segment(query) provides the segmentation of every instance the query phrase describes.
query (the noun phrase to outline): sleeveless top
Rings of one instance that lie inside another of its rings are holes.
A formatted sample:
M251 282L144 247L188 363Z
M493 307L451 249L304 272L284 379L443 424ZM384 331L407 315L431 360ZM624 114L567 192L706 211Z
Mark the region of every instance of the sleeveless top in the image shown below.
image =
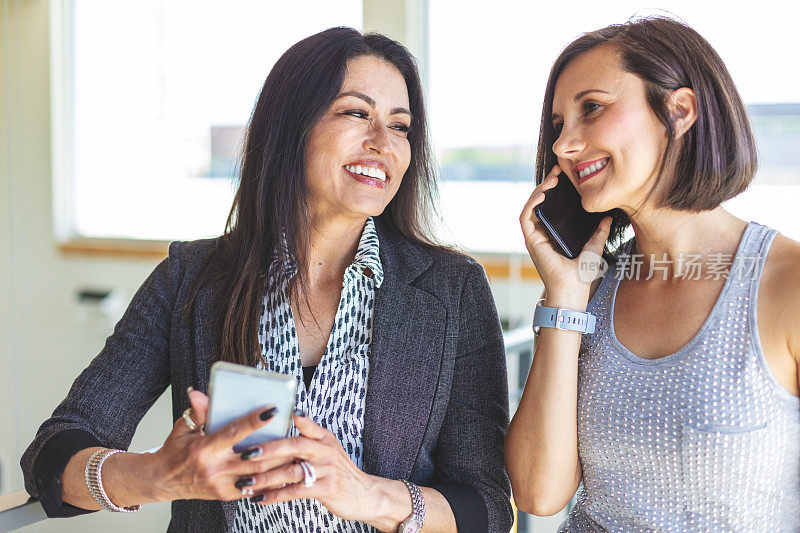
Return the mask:
M730 272L713 309L697 334L677 352L657 359L641 359L623 346L615 335L613 320L616 293L620 280L635 264L629 260L633 239L620 247L617 266L607 271L587 309L598 318L594 335L584 335L579 354L578 389L578 447L584 477L574 506L559 531L762 531L779 532L800 531L800 401L777 382L766 362L759 339L756 314L757 294L764 261L776 231L752 222L746 228L730 267Z
M327 346L307 386L304 379L295 324L286 288L286 279L279 290L268 291L264 298L258 335L264 360L256 366L272 371L292 375L297 379L296 406L322 427L334 433L347 454L358 468L363 468L363 444L364 408L369 368L369 349L371 343L375 292L383 280L383 269L379 254L379 240L372 217L366 222L353 263L345 271L340 300ZM233 533L304 532L372 533L378 531L369 524L341 519L333 514L317 499L298 499L266 506L244 498L238 501L232 529ZM291 436L300 433L292 426Z

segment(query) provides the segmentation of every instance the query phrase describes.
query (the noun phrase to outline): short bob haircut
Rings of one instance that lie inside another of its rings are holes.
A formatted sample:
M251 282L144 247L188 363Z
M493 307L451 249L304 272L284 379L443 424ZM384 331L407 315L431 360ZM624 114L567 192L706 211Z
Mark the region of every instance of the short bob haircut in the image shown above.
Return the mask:
M623 24L613 25L582 35L563 50L552 67L545 92L536 164L537 183L541 183L558 160L552 149L558 137L551 121L555 85L561 73L572 60L583 53L601 45L613 46L617 50L621 69L636 75L644 82L647 103L668 134L668 140L657 179L646 200L653 198L656 206L694 212L710 210L745 190L754 177L757 167L756 147L745 108L723 61L707 41L689 26L669 18L658 16L632 20ZM696 97L698 115L695 124L681 137L676 140L668 105L670 95L682 86L692 89ZM630 221L622 209L616 209L606 252L620 242Z

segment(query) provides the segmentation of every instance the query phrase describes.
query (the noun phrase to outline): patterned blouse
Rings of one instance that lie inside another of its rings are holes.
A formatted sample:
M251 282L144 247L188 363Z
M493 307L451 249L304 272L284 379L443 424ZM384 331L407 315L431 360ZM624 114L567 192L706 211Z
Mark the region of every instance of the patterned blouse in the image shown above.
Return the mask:
M280 290L266 294L260 323L259 338L267 370L294 375L298 381L296 405L318 424L334 433L351 459L359 468L363 468L362 437L368 370L368 357L372 334L375 289L383 282L383 272L379 254L379 243L373 219L368 217L353 263L345 271L340 301L328 343L308 389L304 383L296 330L285 283ZM331 513L316 499L295 500L266 506L254 503L246 499L239 500L232 532L292 532L306 531L375 532L375 528L362 522L344 521ZM292 435L299 435L297 428L292 428Z

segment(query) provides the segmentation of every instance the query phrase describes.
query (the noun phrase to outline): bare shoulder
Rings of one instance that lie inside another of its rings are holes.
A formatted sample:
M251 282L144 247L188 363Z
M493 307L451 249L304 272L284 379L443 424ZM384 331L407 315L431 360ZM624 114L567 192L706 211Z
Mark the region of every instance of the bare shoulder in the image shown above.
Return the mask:
M759 320L760 323L775 325L779 331L775 333L783 332L789 348L796 360L800 363L800 243L779 234L775 238L766 259L760 286L758 299L759 313L764 320Z

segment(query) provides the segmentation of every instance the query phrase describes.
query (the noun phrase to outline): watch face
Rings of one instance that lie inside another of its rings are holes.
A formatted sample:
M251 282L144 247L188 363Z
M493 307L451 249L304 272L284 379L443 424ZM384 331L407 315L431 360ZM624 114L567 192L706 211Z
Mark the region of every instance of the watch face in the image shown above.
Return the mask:
M421 529L422 524L415 518L411 518L400 525L399 533L418 533Z

